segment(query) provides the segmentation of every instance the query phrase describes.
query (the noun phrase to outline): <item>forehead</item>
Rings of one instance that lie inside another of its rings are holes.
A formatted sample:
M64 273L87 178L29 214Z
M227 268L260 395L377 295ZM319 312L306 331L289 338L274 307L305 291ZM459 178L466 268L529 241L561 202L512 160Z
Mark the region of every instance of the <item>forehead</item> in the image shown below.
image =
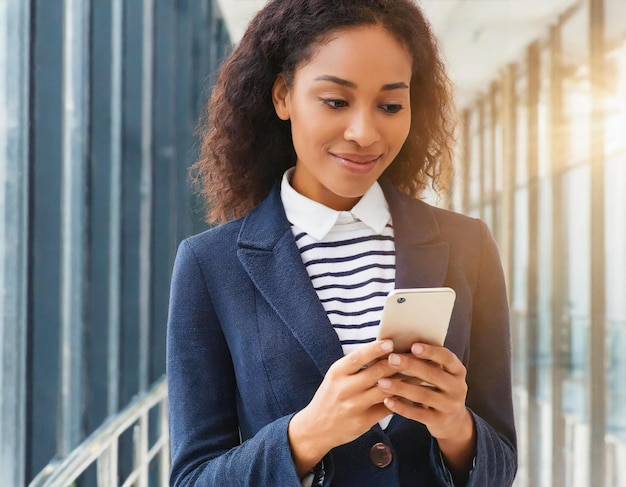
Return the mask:
M338 76L348 76L396 78L392 81L410 81L412 66L412 58L407 48L385 29L377 25L368 25L339 30L331 33L311 51L311 56L296 69L304 74L320 73L320 71L328 71L321 74L332 74Z

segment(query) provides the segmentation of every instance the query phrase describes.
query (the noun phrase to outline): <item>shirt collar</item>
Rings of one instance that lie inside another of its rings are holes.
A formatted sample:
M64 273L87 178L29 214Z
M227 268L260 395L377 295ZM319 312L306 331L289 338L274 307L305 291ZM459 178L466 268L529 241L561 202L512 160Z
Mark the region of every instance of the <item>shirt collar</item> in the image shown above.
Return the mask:
M369 227L377 234L382 234L387 224L391 219L389 207L379 183L375 182L349 212L338 211L325 206L302 195L292 188L290 183L293 167L284 172L281 184L281 197L287 218L291 224L302 230L317 240L323 240L335 225L342 214L349 214L354 218L361 221Z

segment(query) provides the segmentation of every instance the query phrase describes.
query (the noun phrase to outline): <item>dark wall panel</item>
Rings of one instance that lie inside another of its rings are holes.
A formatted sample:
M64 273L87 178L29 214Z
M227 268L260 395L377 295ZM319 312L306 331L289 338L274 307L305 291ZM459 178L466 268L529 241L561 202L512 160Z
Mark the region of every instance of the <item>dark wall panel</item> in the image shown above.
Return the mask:
M152 224L152 248L151 311L153 330L150 339L150 365L149 369L150 381L154 381L165 372L165 340L169 290L170 270L176 252L176 216L170 209L175 207L176 197L176 173L175 169L178 162L176 151L176 126L174 117L177 97L175 89L176 45L176 26L171 20L175 15L175 8L170 0L157 0L155 7L155 35L154 98L153 106L154 114L154 163Z
M117 291L109 288L109 268L118 263L110 262L110 242L111 156L111 104L112 88L111 84L112 54L111 50L112 38L112 8L110 2L94 2L91 11L91 58L95 61L91 63L90 122L90 161L88 179L88 250L87 271L88 289L86 306L87 310L87 323L85 341L85 360L87 364L87 382L85 390L85 434L91 433L103 422L107 415L108 393L108 356L109 294Z
M62 25L62 0L38 0L33 3L32 16L35 35L32 41L31 142L30 230L31 234L29 272L30 311L28 388L27 463L27 479L32 478L56 454L57 422L59 391L60 281L61 232L60 210L62 143Z

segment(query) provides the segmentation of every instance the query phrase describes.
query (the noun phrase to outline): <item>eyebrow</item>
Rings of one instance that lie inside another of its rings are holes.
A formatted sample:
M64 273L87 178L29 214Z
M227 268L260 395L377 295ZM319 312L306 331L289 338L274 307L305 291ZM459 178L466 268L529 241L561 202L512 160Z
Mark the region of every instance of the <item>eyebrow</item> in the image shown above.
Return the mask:
M352 82L335 76L329 75L324 75L319 77L315 78L315 81L329 81L337 84L341 86L356 89L357 85ZM398 89L408 89L409 87L406 83L402 82L397 82L383 85L380 91L390 91Z

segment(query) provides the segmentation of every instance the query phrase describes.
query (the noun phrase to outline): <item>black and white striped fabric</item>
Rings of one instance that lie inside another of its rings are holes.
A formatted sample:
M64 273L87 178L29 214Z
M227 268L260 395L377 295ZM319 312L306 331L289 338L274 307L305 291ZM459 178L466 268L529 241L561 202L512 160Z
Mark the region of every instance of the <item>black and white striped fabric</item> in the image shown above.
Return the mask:
M293 168L286 171L281 182L281 199L304 264L326 313L340 340L345 355L361 346L376 339L385 296L395 287L395 252L394 235L390 211L382 189L378 183L374 183L349 213L336 211L306 197L294 190L290 183ZM393 417L392 413L378 422L384 430Z
M340 212L335 224L322 240L317 240L295 226L291 226L305 266L315 289L346 354L366 343L376 340L380 318L385 297L394 288L395 272L395 253L393 227L389 222L379 234L348 212Z

